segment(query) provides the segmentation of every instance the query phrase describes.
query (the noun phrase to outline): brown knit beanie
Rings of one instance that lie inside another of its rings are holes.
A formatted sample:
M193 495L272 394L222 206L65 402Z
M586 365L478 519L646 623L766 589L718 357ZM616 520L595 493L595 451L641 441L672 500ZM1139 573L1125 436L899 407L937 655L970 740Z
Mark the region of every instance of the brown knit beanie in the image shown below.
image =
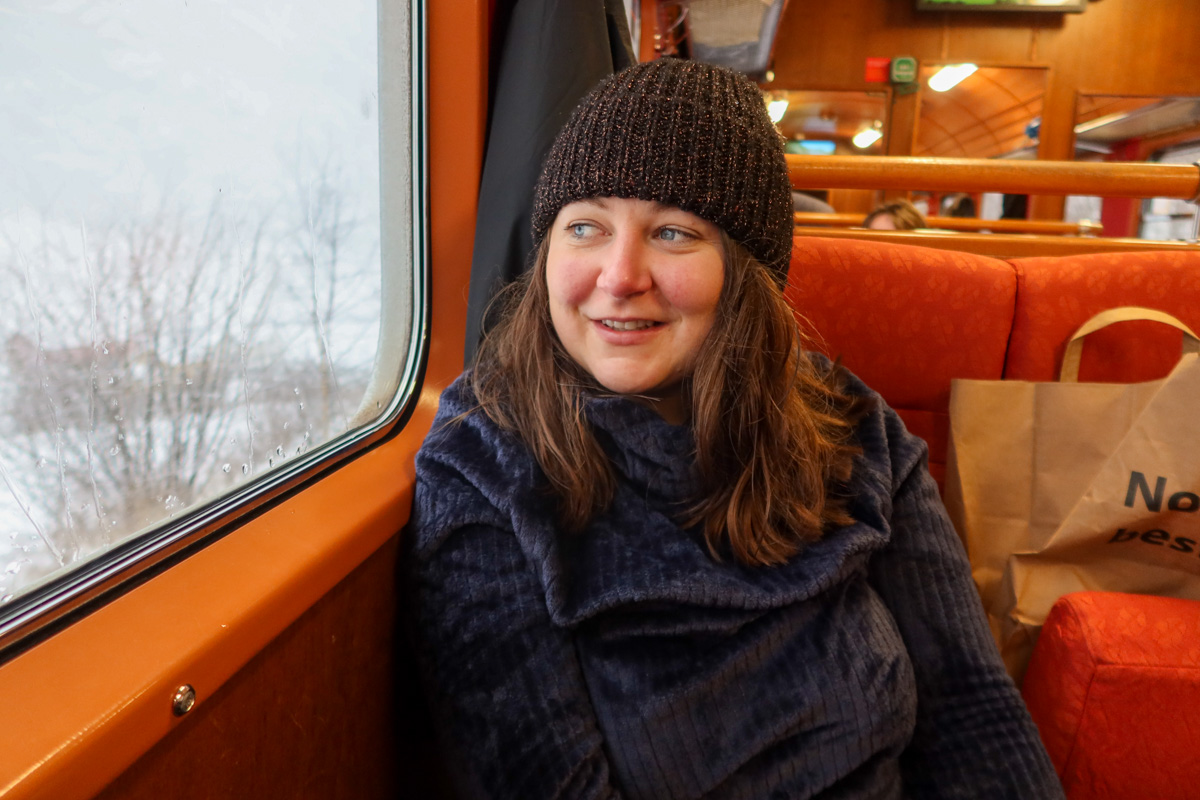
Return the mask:
M786 279L792 244L792 204L782 138L770 121L761 92L747 77L724 68L693 61L665 58L628 67L600 83L578 105L550 148L535 190L531 226L535 246L541 243L559 210L568 203L597 196L650 200L679 207L719 226L763 264L775 271L782 283Z

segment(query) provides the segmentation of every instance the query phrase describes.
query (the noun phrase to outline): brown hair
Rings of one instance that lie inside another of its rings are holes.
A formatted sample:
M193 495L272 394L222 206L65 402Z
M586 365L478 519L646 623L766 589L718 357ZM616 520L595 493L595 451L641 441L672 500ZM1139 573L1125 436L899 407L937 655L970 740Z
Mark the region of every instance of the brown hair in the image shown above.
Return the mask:
M702 525L710 552L717 558L726 545L737 561L751 565L782 564L830 526L852 522L837 488L849 478L854 454L853 424L864 412L868 402L842 393L839 367L819 370L802 350L802 335L772 273L724 233L725 281L712 329L701 348L694 373L683 388L695 440L699 497L680 516L682 525ZM559 521L568 530L579 531L611 502L615 489L614 472L583 411L588 391L605 390L566 353L552 327L546 283L547 240L541 243L532 269L499 296L500 320L481 345L471 381L481 410L499 426L515 432L529 446L559 499Z
M880 205L871 212L863 221L863 227L869 227L872 220L882 215L890 216L893 221L896 230L910 230L928 227L926 219L916 207L908 200L901 199Z

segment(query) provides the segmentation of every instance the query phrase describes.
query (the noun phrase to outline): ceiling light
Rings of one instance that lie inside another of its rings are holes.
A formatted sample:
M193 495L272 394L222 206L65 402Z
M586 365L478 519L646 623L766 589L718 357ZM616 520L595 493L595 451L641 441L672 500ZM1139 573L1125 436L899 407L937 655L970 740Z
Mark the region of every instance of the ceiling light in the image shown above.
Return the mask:
M977 65L970 63L944 66L929 79L928 85L933 91L944 92L952 88L977 70Z
M771 121L776 124L780 122L785 114L789 104L787 99L771 101L768 105L768 114Z
M853 144L860 149L864 149L870 146L876 142L882 137L882 133L878 129L872 128L865 128L857 133L852 139Z

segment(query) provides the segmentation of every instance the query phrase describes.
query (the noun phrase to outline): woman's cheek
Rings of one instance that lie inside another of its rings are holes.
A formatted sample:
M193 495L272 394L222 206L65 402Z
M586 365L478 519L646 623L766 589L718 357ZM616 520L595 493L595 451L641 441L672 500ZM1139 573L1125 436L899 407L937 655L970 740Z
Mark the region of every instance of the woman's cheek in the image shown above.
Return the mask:
M577 306L581 304L587 299L595 285L595 279L594 275L589 281L586 269L568 263L557 265L549 270L547 278L549 295L562 304L569 306Z

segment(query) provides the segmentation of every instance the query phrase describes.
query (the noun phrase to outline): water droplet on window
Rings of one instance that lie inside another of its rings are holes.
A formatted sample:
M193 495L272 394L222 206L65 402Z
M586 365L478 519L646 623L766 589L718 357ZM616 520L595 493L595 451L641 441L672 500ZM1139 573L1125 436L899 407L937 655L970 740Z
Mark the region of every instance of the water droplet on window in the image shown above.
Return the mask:
M0 598L0 604L8 602L13 599L14 595L12 594L7 594Z
M48 460L44 458L39 458L35 464L36 468L40 469L46 466Z
M294 387L293 391L296 396L299 396L300 392L300 391L298 387Z
M242 474L244 475L248 474L249 470L249 466L247 464L243 464L241 467Z
M238 442L237 441L236 437L232 437L228 440L230 444L235 444Z
M189 386L193 385L193 380L191 379L185 379L185 385Z
M111 385L115 383L115 379L113 376L109 376L107 382Z
M268 460L268 466L269 468L273 467L273 461L274 461L273 457L269 457Z
M119 441L123 441L125 439L125 435L123 434L118 434L118 437L117 437Z
M229 463L225 463L222 467L223 472L228 473L231 471L231 466Z
M284 453L282 445L276 447L276 454L280 456L282 456Z
M282 428L283 426L283 430L287 430L289 428L289 424L288 422L284 422Z
M120 422L124 420L123 416L119 414L118 414L114 416L114 420L118 422Z
M120 447L114 445L109 451L109 456L117 456L121 451Z
M302 410L304 409L304 404L305 403L301 402L299 404L299 409Z

